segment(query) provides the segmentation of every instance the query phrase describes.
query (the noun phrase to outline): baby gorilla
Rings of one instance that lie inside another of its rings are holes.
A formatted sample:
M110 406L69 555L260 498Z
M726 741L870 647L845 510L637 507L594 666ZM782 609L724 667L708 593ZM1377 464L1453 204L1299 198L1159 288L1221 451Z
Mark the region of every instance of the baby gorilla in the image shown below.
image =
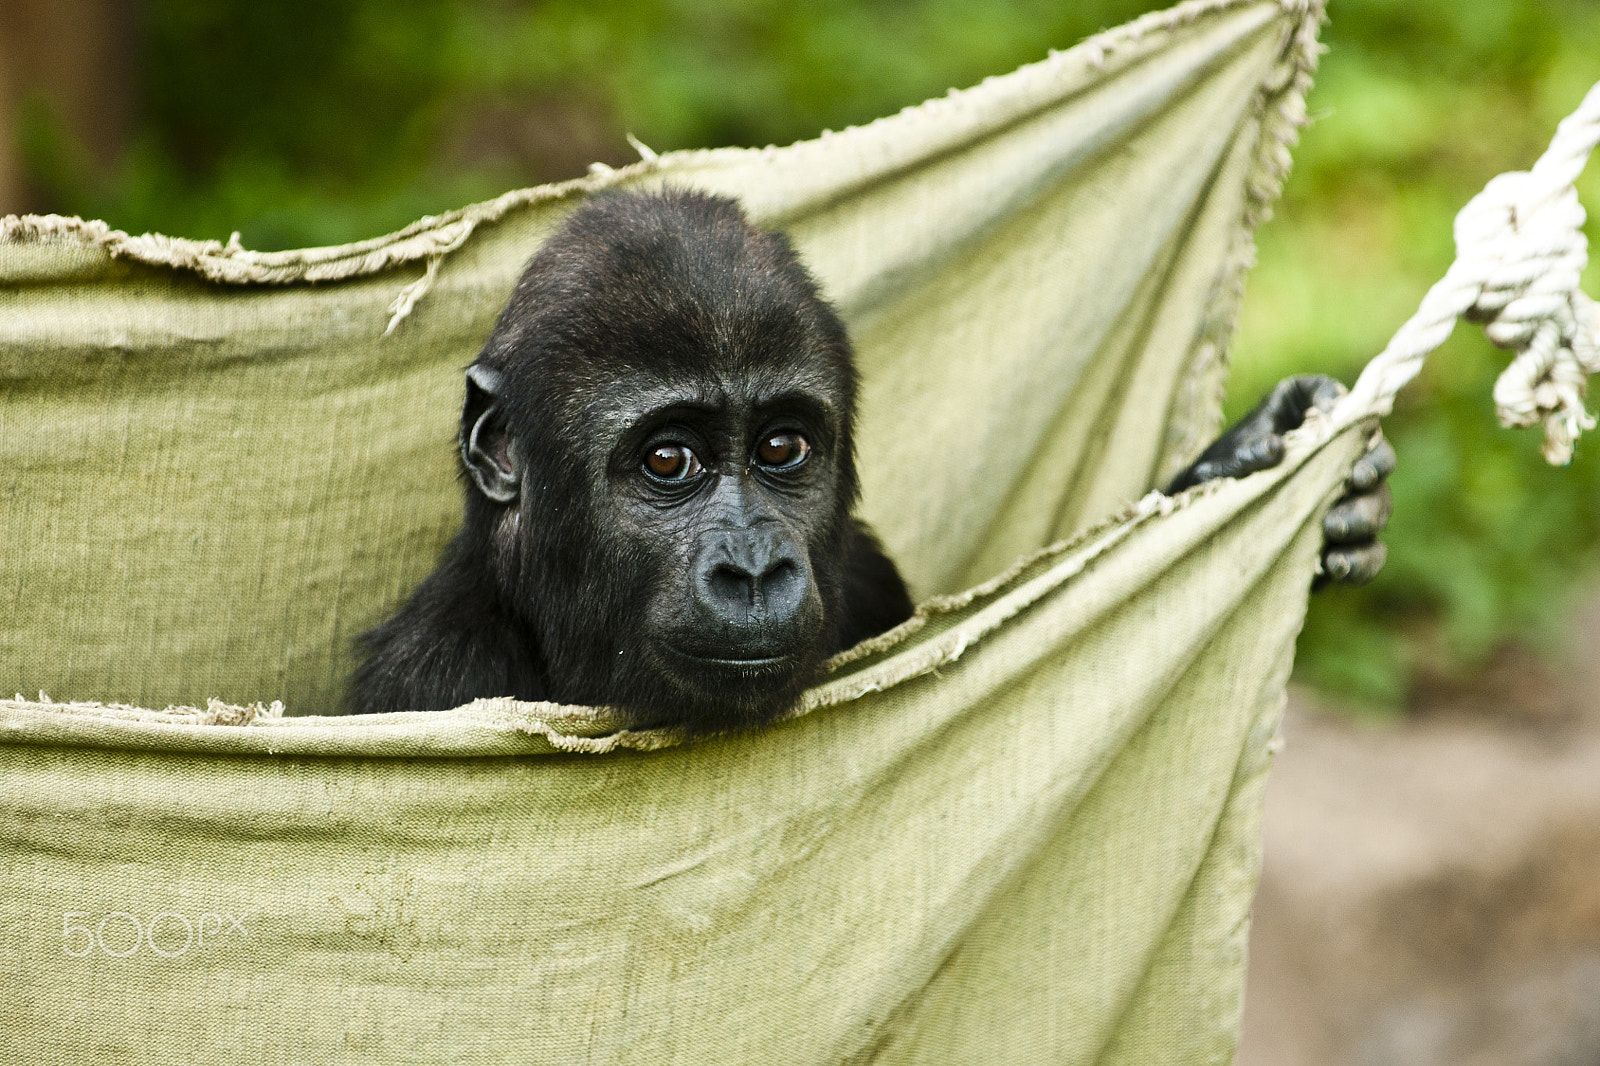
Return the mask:
M850 517L858 492L853 453L856 374L846 330L782 235L753 229L731 200L685 192L603 195L574 212L533 258L468 377L459 444L468 484L463 528L398 615L363 637L367 657L354 682L356 712L444 709L486 696L621 706L637 724L672 723L705 733L768 722L792 706L828 656L907 619L913 608L903 581L868 529Z
M901 576L868 529L850 514L859 494L852 443L858 381L845 328L783 236L753 228L732 200L690 192L599 195L574 212L533 257L480 355L468 370L459 448L467 484L463 528L397 615L362 638L366 656L354 679L355 712L444 709L489 696L621 707L632 725L671 724L705 734L769 723L791 708L828 656L904 621L914 610ZM1272 465L1283 455L1280 434L1325 400L1322 379L1294 379L1205 452L1175 487ZM1387 515L1383 468L1344 508L1378 512L1328 553L1369 552L1355 569L1382 565L1373 537Z

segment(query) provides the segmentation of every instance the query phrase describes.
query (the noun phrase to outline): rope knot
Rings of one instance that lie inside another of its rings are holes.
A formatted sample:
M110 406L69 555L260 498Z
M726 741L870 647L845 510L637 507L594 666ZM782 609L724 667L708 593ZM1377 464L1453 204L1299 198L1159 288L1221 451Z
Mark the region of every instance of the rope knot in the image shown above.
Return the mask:
M1458 258L1478 285L1476 296L1465 317L1482 323L1491 342L1518 353L1494 386L1494 398L1502 425L1524 427L1546 423L1545 458L1555 464L1570 462L1576 437L1597 424L1583 404L1588 376L1600 370L1600 312L1578 286L1587 261L1587 242L1582 230L1586 215L1571 182L1537 169L1531 171L1499 175L1457 215L1455 230Z
M1595 84L1572 114L1560 123L1550 146L1530 170L1495 177L1458 215L1455 226L1457 257L1443 278L1428 291L1419 308L1369 364L1333 414L1338 426L1391 411L1395 394L1419 372L1427 355L1448 338L1459 316L1483 322L1492 342L1519 352L1495 384L1494 395L1501 423L1508 426L1529 426L1546 421L1545 458L1556 465L1570 461L1575 438L1597 423L1582 405L1588 376L1600 369L1600 308L1578 288L1587 260L1587 243L1582 231L1585 215L1574 188L1592 150L1600 143L1600 84Z

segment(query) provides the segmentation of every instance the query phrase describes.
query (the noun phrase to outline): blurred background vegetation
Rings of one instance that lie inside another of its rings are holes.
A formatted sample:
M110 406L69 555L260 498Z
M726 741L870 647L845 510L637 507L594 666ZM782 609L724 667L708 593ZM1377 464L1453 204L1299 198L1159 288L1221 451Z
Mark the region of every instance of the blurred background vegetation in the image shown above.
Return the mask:
M617 0L607 4L552 0L5 0L0 15L0 211L51 211L105 218L118 228L224 239L237 230L248 247L269 249L357 240L513 187L577 176L590 161L630 162L627 132L656 149L784 143L873 118L1017 66L1163 4L1140 0ZM1452 214L1496 172L1527 167L1600 71L1600 7L1591 0L1334 0L1312 114L1278 217L1264 229L1236 345L1229 414L1237 415L1276 378L1317 370L1350 380L1450 264ZM1301 643L1300 676L1373 708L1405 708L1438 689L1478 686L1507 656L1525 661L1553 649L1578 595L1593 589L1600 555L1600 439L1583 441L1571 469L1545 468L1535 434L1498 430L1488 395L1505 357L1462 327L1386 424L1400 457L1389 567L1373 587L1316 596ZM1591 208L1600 203L1599 163L1579 190Z

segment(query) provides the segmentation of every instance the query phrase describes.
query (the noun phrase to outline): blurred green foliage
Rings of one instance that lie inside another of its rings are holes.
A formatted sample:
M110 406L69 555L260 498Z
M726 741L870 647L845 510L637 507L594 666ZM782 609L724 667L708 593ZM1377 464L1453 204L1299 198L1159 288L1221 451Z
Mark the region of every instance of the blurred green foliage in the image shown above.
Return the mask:
M145 0L136 65L142 119L122 169L109 181L93 182L43 120L24 124L32 176L75 212L113 219L120 228L222 238L237 229L249 247L268 249L354 240L518 185L577 176L589 161L626 162L638 158L624 138L630 131L656 150L790 142L874 118L1015 67L1160 3L1149 0L983 0L817 0L804 4L765 0L542 0L273 0Z
M1237 415L1272 382L1291 372L1321 371L1351 382L1451 263L1453 214L1496 173L1530 166L1563 118L1600 76L1600 5L1586 2L1447 2L1431 0L1334 0L1324 40L1330 47L1309 102L1316 123L1304 134L1276 221L1264 227L1235 346L1228 410ZM1600 435L1584 439L1570 468L1551 469L1539 454L1542 430L1510 432L1498 427L1490 398L1493 381L1508 360L1474 327L1460 324L1384 424L1398 454L1388 566L1373 585L1359 590L1331 589L1315 598L1299 646L1299 676L1381 708L1403 706L1420 682L1463 683L1509 642L1542 654L1564 651L1561 635L1579 596L1592 593L1600 550ZM1579 195L1591 209L1600 207L1600 162L1581 181ZM1585 288L1595 294L1600 274L1591 266Z
M351 241L519 185L576 176L587 161L627 162L626 131L659 150L710 145L783 143L870 119L1013 67L1162 4L1141 0L824 0L802 5L774 0L552 0L534 5L498 0L146 0L137 50L139 121L119 168L97 177L42 104L25 106L18 130L30 179L63 211L107 218L121 228L223 238L236 229L253 248ZM1312 370L1352 379L1450 263L1452 214L1496 172L1527 167L1600 70L1600 6L1589 0L1334 0L1312 115L1277 221L1265 227L1236 345L1230 411L1237 415L1276 378ZM1535 434L1499 430L1488 395L1505 357L1462 326L1386 424L1399 454L1389 567L1374 586L1316 596L1301 642L1301 676L1379 706L1401 706L1418 679L1467 677L1507 642L1553 647L1574 595L1591 586L1600 552L1600 441L1584 441L1571 469L1545 468ZM1579 192L1600 204L1600 179L1591 171Z

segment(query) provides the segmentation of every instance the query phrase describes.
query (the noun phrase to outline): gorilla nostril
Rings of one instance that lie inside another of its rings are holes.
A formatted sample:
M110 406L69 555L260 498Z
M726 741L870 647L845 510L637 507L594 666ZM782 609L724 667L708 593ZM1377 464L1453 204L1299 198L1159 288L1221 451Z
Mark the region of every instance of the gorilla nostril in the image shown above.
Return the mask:
M755 601L756 582L748 572L735 566L725 563L714 566L707 577L709 589L718 601L749 606Z
M786 559L779 562L767 570L759 580L759 589L763 597L768 601L782 603L794 598L801 580L798 566L791 560Z

